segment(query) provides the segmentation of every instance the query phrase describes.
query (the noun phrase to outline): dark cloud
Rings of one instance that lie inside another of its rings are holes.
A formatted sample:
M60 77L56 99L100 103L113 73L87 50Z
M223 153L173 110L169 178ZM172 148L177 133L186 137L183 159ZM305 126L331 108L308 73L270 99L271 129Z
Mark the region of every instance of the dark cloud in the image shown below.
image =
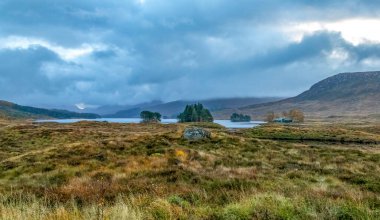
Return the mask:
M48 78L39 71L45 62L61 62L56 54L44 48L36 46L26 50L22 50L18 49L14 50L0 50L0 58L1 62L0 67L0 71L1 75L0 79L1 87L1 94L7 97L14 97L27 95L36 92L51 92L55 89L50 86Z
M292 28L289 24L312 21L329 22L352 18L378 18L380 2L374 1L347 0L343 2L335 0L304 1L298 0L241 0L179 1L160 0L130 1L108 0L59 1L37 0L33 1L3 0L0 4L0 90L1 98L26 104L49 105L53 106L70 105L81 102L94 105L141 102L160 99L166 100L204 98L228 96L285 96L297 94L318 80L336 73L346 71L371 70L380 67L374 60L380 59L380 45L373 42L354 45L343 38L341 33L325 31L309 33L296 41L286 34L286 28ZM13 46L12 36L32 41L37 38L36 45ZM292 85L280 83L284 80L292 81ZM40 41L49 42L42 45Z
M342 40L339 34L333 33L321 32L310 36L306 36L301 42L297 43L292 43L282 48L277 49L269 51L266 53L257 57L254 57L251 64L253 68L263 68L277 66L285 65L289 63L297 62L301 62L309 59L322 56L324 52L330 51L334 46L334 44L341 42Z
M97 51L92 54L93 57L97 59L103 59L112 58L116 56L117 55L115 51L113 50L104 50L102 51Z

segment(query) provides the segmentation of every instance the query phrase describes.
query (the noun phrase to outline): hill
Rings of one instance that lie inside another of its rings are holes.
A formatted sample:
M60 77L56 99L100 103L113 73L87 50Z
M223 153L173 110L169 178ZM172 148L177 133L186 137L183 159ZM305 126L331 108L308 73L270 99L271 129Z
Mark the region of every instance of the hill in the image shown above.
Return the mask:
M96 114L88 113L81 113L73 112L65 110L59 110L55 109L49 110L47 109L24 106L9 102L0 100L0 118L16 119L35 118L33 119L50 118L64 119L77 118L100 118L100 116Z
M158 100L152 100L154 101L140 103L133 105L106 105L100 106L96 108L87 108L83 110L78 111L78 112L85 111L89 113L93 113L101 115L110 115L115 113L121 111L129 109L139 108L143 108L156 105L163 104L163 102Z
M293 108L297 108L303 110L307 115L320 116L324 117L336 115L342 116L357 115L363 115L380 114L380 72L354 72L352 73L341 73L325 79L313 85L310 89L295 97L273 102L260 104L249 105L235 110L235 111L256 116L261 116L270 111L281 113L283 111L287 111ZM233 111L229 111L221 111L213 113L218 117L225 117Z
M121 117L139 117L140 112L144 110L156 112L160 112L163 116L170 117L176 117L179 113L183 111L186 105L194 104L199 102L203 104L205 108L209 109L211 112L224 110L229 109L233 109L249 105L268 102L279 100L279 98L268 97L270 98L222 98L218 99L198 100L180 100L166 103L162 103L154 105L149 105L133 107L120 111L119 111L114 114L105 115L104 117L118 118Z

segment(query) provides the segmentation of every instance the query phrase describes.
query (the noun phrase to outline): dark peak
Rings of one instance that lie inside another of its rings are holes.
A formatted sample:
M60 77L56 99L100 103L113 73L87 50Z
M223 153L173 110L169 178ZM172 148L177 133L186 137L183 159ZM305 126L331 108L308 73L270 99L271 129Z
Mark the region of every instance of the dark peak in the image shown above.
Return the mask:
M369 71L365 72L350 72L340 73L335 75L329 78L338 77L379 77L380 75L380 71Z
M294 98L294 99L299 101L306 100L333 100L339 98L349 98L350 96L369 95L374 94L380 92L380 71L376 71L372 72L356 72L342 73L332 76L321 81L312 86L309 90L305 92Z
M380 71L374 71L372 72L354 72L340 73L336 75L327 78L317 83L311 87L311 89L316 88L320 86L326 85L330 85L344 83L350 81L357 80L364 81L379 80L380 78Z
M2 100L0 100L0 106L5 106L10 107L16 105L14 103Z

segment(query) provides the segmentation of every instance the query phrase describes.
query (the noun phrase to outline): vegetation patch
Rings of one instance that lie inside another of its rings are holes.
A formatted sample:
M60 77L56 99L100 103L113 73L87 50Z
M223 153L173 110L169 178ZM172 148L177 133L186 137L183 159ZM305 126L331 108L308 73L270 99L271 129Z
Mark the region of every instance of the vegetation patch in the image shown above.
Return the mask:
M379 219L380 197L378 174L380 170L380 152L378 127L371 125L367 127L338 125L332 126L318 124L266 125L251 129L231 131L209 122L165 125L154 123L130 124L119 124L95 122L83 122L71 124L37 124L14 122L0 129L0 194L0 218L11 219L123 219ZM182 138L184 130L190 126L202 127L210 131L213 138L200 141L189 141ZM356 142L340 142L342 138Z

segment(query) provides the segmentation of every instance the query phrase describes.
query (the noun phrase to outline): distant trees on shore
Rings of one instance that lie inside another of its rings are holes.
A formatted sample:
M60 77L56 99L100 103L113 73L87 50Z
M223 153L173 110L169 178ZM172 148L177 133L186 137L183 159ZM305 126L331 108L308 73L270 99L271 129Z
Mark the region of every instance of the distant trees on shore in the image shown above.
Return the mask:
M305 118L304 114L301 110L297 109L291 109L289 112L285 111L282 112L282 116L279 115L272 111L268 112L266 115L266 121L268 122L272 122L277 118L281 117L285 118L290 119L294 122L304 122L304 118Z
M233 113L230 118L231 122L249 122L251 121L251 117L249 115L245 115L236 113Z
M270 112L267 112L265 121L266 120L268 122L273 122L275 118L279 117L272 111L269 111Z
M187 105L186 106L184 112L183 112L177 116L179 122L213 122L213 118L209 110L205 108L204 108L202 104L198 103L199 104Z
M142 120L142 122L146 122L144 123L151 122L157 122L161 121L161 114L157 112L143 111L140 114L140 116Z
M304 122L304 118L305 118L304 114L301 110L297 109L293 109L289 111L288 116L290 118L295 122Z

